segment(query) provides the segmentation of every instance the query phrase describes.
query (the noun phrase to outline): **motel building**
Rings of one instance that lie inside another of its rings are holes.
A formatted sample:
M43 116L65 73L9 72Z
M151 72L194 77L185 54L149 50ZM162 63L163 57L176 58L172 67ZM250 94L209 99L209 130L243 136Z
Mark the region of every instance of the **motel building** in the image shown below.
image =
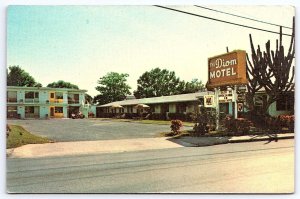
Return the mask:
M102 117L113 116L113 114L117 115L128 114L145 115L149 113L159 116L157 119L166 119L166 120L170 119L172 114L182 115L190 113L198 113L200 109L201 101L200 99L203 99L204 95L211 94L213 92L197 92L199 93L194 93L177 95L156 97L147 98L139 99L132 99L114 102L102 105L98 105L96 108L96 117ZM112 114L106 114L110 112Z
M216 105L213 101L211 105L206 105L205 98L208 96L215 96L215 93L210 91L204 91L206 92L201 92L186 94L167 96L155 97L139 99L134 99L119 101L117 101L102 105L98 105L95 107L96 111L96 117L114 117L118 115L135 114L138 116L141 112L144 116L149 113L152 114L160 115L162 119L169 120L177 116L179 116L199 113L201 106L207 107L208 110L215 109ZM246 101L235 101L234 103L233 97L230 91L220 93L218 107L221 115L234 115L235 103L239 104L238 109L238 118L248 111L247 110L244 105ZM292 92L282 96L280 96L278 100L271 104L268 110L268 114L273 117L284 114L293 114L294 110L294 93ZM258 92L254 98L254 105L259 109L262 107L263 103L267 97L266 93L263 90ZM144 108L139 108L139 105L143 105ZM227 100L224 100L224 95L226 95Z
M88 90L84 90L61 88L33 87L27 87L7 86L7 118L29 119L36 119L43 118L41 119L54 118L69 118L72 113L78 113L80 110L87 118L88 114L88 105L84 104L85 100L85 94Z

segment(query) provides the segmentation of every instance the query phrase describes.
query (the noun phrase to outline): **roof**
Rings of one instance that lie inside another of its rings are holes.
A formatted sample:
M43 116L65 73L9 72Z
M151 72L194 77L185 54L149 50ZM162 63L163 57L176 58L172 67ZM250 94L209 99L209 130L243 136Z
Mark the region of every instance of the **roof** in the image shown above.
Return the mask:
M53 90L57 91L61 91L76 92L87 92L87 90L79 89L62 88L57 88L41 87L27 87L23 86L25 87L17 86L7 86L7 90L11 90L9 89L16 90L46 90L53 91Z
M168 103L181 102L198 101L199 96L200 98L204 96L205 95L213 94L213 92L207 91L204 92L201 92L186 94L175 95L169 96L153 97L149 98L135 99L129 100L117 101L102 105L97 106L100 107L109 107L116 104L123 106L129 105L146 104L148 105L151 104Z

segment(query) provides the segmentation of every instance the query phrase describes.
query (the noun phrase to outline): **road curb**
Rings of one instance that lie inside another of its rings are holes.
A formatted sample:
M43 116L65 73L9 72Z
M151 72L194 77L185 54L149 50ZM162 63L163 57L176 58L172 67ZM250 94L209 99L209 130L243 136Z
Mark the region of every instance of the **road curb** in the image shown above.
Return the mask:
M181 142L189 143L195 147L204 147L208 146L224 144L233 143L253 142L264 141L270 141L268 142L274 141L276 142L281 139L294 139L294 135L288 135L284 136L280 136L278 137L272 136L266 137L268 136L258 137L249 137L245 136L244 138L242 137L238 137L238 136L230 138L226 137L196 137L184 138L180 138Z
M258 138L242 139L236 139L230 140L229 138L228 143L236 143L249 142L264 141L276 141L282 139L294 139L294 136L286 136L282 137L270 137Z

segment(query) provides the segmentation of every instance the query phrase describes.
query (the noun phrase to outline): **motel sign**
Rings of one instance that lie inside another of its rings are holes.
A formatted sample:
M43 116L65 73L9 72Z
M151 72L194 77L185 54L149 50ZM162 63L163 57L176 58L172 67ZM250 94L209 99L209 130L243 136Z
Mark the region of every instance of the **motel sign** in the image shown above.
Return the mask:
M247 84L246 71L246 52L241 50L238 50L228 53L208 58L208 83L207 87L210 88L214 88L222 86L239 85L243 84Z

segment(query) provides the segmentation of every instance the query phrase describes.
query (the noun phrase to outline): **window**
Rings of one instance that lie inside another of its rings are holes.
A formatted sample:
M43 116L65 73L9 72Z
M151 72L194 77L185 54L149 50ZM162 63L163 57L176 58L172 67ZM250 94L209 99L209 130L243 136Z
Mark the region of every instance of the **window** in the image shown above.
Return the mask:
M79 94L74 94L74 99L78 101L79 101Z
M25 118L38 118L40 114L40 108L37 106L25 106Z
M151 113L155 112L155 106L150 106L150 111Z
M17 118L18 117L17 110L17 106L7 106L7 118Z
M276 102L276 110L279 111L292 111L294 108L294 95L281 95Z
M25 98L32 99L34 98L34 92L25 92Z
M25 113L34 113L34 106L26 106L25 109Z
M50 93L50 98L54 98L54 93Z
M68 103L70 104L74 104L79 103L79 94L68 94Z
M185 104L180 103L176 104L176 113L185 113L186 111L186 104Z
M15 91L7 91L7 102L17 102L17 92Z
M39 102L39 92L28 91L26 92L25 93L25 102L29 103L38 102Z
M55 113L63 113L63 107L55 107Z
M61 92L56 92L55 94L55 98L58 99L63 99L63 93Z

